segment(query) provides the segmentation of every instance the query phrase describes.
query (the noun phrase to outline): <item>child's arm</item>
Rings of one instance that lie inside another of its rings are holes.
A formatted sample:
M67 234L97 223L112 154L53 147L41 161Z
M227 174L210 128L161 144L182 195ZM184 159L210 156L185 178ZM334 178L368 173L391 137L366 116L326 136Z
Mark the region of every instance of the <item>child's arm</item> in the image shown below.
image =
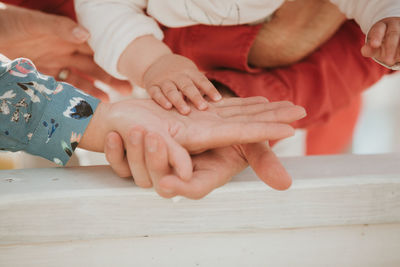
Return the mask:
M205 110L208 106L200 91L215 101L218 101L221 97L217 90L207 78L201 73L193 62L185 57L179 55L173 54L169 48L162 42L150 35L147 35L134 40L127 48L121 56L119 61L118 68L122 74L128 77L130 81L145 88L153 99L164 108L169 109L175 106L181 114L188 114L190 110L183 97L187 97L199 110Z
M186 114L191 110L184 100L181 93L192 101L198 109L204 109L208 107L199 90L214 100L219 100L220 96L215 88L189 59L173 54L162 42L163 35L156 22L142 11L146 8L147 1L139 0L100 0L96 1L84 0L76 0L75 5L79 21L92 33L89 42L95 52L95 59L97 63L113 76L122 79L128 79L133 83L146 88L151 96L161 105L165 108L171 108L173 104L181 113Z
M367 57L372 57L381 64L389 68L396 68L395 65L400 61L400 50L399 46L400 40L400 1L396 0L341 0L330 0L335 4L337 4L341 11L345 13L348 18L354 18L360 26L362 30L367 36L367 40L365 45L362 50L362 54Z

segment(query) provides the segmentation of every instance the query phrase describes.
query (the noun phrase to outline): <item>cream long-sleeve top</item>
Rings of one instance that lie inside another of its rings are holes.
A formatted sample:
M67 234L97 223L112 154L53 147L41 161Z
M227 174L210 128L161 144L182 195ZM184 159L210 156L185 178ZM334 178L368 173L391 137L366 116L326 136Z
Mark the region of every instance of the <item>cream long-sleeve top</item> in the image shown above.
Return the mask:
M159 23L168 27L181 27L199 24L212 25L233 25L257 23L267 18L283 4L285 0L75 0L75 7L79 22L88 29L91 35L89 42L95 53L95 61L110 74L119 79L127 79L117 71L118 60L129 44L139 37L146 35L154 35L158 40L163 40L163 34L158 24ZM348 18L355 19L364 33L368 32L372 25L383 18L400 16L400 0L331 0Z

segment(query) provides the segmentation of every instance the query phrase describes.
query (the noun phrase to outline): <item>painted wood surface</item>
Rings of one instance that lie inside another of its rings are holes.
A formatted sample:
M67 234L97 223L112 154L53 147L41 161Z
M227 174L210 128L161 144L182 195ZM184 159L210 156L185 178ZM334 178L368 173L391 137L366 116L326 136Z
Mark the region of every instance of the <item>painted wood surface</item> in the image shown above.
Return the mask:
M270 189L257 179L249 168L224 186L218 189L202 200L173 199L169 200L160 198L154 191L137 188L130 179L122 179L115 176L108 166L0 171L0 266L26 266L30 259L34 266L78 266L77 261L88 267L92 261L96 266L109 266L112 259L121 266L137 263L148 263L140 266L154 266L170 257L170 263L182 263L173 266L246 266L239 264L246 260L254 266L265 266L269 258L278 266L293 266L296 258L307 266L400 266L400 192L400 155L396 154L360 156L353 155L298 158L286 158L283 162L295 180L289 191L279 192ZM338 265L317 265L334 259ZM346 265L350 256L354 255L354 265ZM188 256L185 260L179 258L180 252ZM286 247L290 255L285 259ZM312 265L312 257L319 258ZM215 253L208 252L215 246ZM210 264L220 261L222 265ZM385 265L373 265L378 262ZM56 264L58 259L64 260Z
M400 224L393 225L364 225L276 230L254 231L248 232L195 234L140 237L52 243L45 243L34 245L0 246L0 266L26 267L31 266L55 266L59 267L84 266L102 266L106 267L115 266L122 267L126 266L155 267L166 266L181 267L200 266L255 267L259 266L288 267L304 266L305 267L398 267L400 262Z

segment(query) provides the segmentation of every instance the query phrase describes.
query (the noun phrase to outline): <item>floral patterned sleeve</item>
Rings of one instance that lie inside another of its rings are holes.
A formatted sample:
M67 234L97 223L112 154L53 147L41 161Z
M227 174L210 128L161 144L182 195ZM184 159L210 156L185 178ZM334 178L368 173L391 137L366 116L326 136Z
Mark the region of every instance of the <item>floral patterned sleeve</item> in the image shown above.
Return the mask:
M0 149L10 151L23 151L46 158L60 165L65 165L77 146L100 100L98 100L80 91L66 83L58 82L53 78L39 73L36 68L30 60L21 58L10 61L0 55Z

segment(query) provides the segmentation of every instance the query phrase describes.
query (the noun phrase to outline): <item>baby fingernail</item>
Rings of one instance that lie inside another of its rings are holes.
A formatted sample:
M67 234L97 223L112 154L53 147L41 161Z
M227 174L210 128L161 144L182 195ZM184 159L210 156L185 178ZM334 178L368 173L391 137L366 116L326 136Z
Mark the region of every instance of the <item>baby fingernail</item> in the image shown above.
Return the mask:
M155 137L149 136L147 136L145 140L145 145L148 152L155 152L157 151L158 141Z
M213 99L216 101L218 101L222 99L222 96L219 94L215 94L217 95L214 95Z
M207 103L203 102L199 104L199 109L202 110L209 108L208 107Z
M188 106L184 106L183 108L182 106L182 111L185 115L186 114L190 112L190 108Z

